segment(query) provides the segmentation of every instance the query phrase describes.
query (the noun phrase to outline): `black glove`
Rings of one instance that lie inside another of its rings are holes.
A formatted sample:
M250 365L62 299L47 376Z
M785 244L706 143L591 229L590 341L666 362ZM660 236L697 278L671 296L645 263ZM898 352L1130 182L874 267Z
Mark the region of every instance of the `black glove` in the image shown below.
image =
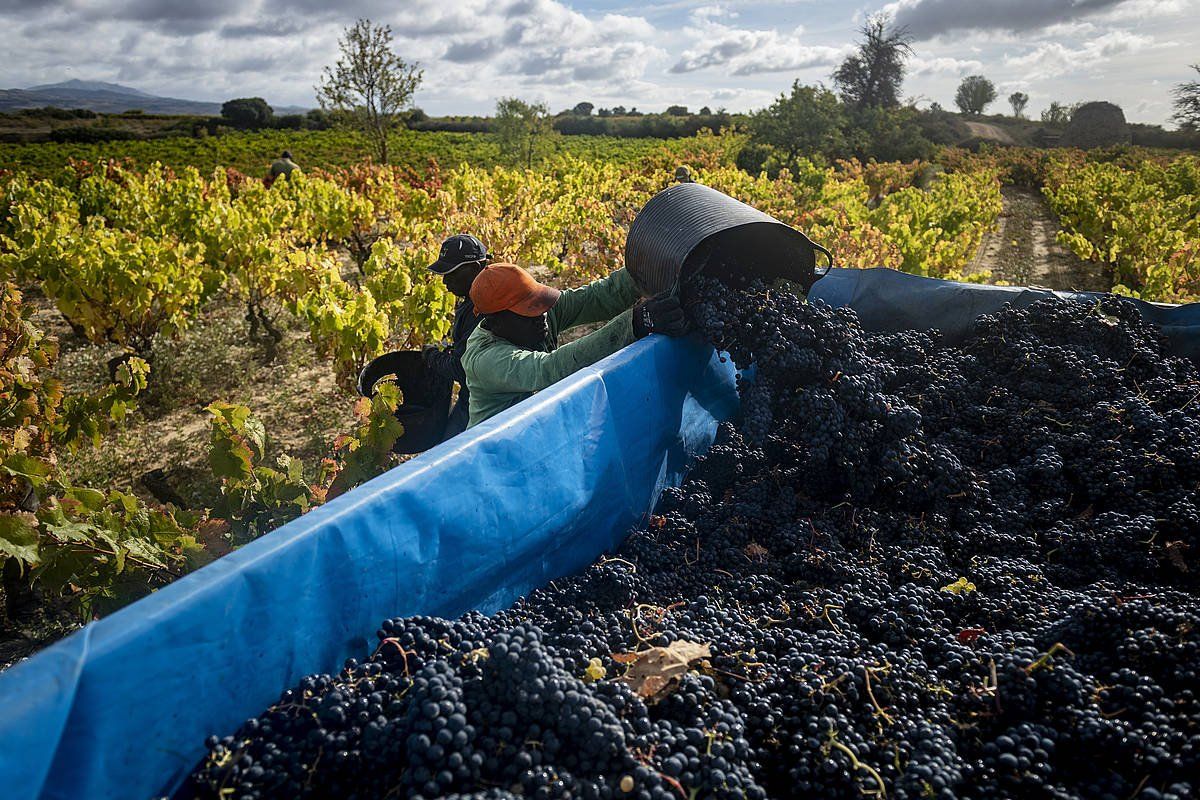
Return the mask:
M632 326L635 337L639 339L651 333L658 333L670 336L680 336L687 332L687 322L682 308L676 296L665 296L646 299L636 304L633 308Z

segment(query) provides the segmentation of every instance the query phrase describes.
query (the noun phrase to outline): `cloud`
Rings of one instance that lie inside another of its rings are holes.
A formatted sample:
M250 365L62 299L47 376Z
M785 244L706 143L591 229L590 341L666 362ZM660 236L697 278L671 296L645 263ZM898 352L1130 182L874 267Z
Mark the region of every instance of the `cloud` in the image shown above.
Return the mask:
M1052 24L1068 22L1114 8L1131 0L898 0L884 7L883 11L892 14L896 26L905 27L919 40L927 39L956 30L987 30L1026 31L1039 29Z
M1058 42L1043 42L1028 52L1017 56L1009 56L1004 59L1004 67L1021 69L1028 79L1035 80L1095 68L1098 63L1123 55L1134 53L1157 44L1152 37L1126 31L1116 30L1085 42L1080 47L1071 47Z
M854 35L845 5L830 0L670 0L664 4L617 0L373 0L211 0L17 0L0 0L0 50L22 54L5 68L5 84L25 86L74 78L117 81L157 94L215 101L260 95L274 105L312 105L321 70L338 57L338 38L345 27L361 16L392 27L395 51L426 70L415 102L433 114L488 113L499 96L518 96L559 110L585 99L599 106L623 105L652 110L675 104L748 110L768 104L796 78L826 74L851 51ZM1170 89L1200 43L1190 19L1200 0L896 0L890 5L933 30L971 31L931 37L910 61L906 93L946 99L964 74L987 74L1000 86L1019 86L1035 99L1082 99L1096 94L1096 86L1146 121L1164 121L1169 114ZM864 5L877 9L885 0Z
M502 47L501 42L493 38L458 42L450 45L442 57L454 63L475 63L491 59Z
M789 32L781 32L775 29L752 30L732 27L714 20L724 12L721 8L707 7L693 12L692 23L684 30L697 44L687 49L671 67L669 71L678 75L716 67L727 67L731 75L748 76L762 73L794 71L812 67L831 66L839 62L849 51L849 47L834 47L807 44L802 39L804 28L800 26Z
M924 75L939 74L962 75L982 72L984 66L981 61L973 59L960 59L946 56L940 57L926 58L919 56L912 56L907 63L910 75Z
M231 23L223 25L219 29L220 37L228 39L261 38L280 38L292 36L305 30L307 26L296 20L274 20L235 24Z

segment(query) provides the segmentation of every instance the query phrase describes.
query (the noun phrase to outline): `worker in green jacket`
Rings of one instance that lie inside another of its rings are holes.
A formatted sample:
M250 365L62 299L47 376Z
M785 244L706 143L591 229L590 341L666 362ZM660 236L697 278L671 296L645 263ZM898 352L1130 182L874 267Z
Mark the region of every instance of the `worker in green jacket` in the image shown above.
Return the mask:
M476 312L485 318L468 339L462 362L470 394L468 427L475 426L524 399L650 333L678 336L686 332L686 322L677 297L642 298L625 268L581 288L564 291L539 283L525 270L513 264L492 264L481 271L469 290ZM603 327L561 347L557 345L561 334L572 327L606 321Z
M284 149L279 158L272 162L270 170L270 176L273 181L281 177L286 179L290 178L293 172L299 172L299 167L292 159L292 155L290 151Z

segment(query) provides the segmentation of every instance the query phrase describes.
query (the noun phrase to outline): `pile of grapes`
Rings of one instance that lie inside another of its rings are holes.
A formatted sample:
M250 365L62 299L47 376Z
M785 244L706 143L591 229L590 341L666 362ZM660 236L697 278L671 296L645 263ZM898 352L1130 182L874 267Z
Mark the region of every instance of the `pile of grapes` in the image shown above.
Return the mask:
M694 324L754 379L744 382L742 419L727 426L681 488L667 490L646 525L581 575L555 581L498 615L387 620L375 655L336 674L307 677L231 736L214 738L185 791L216 798L631 798L653 800L716 798L1190 798L1200 795L1200 558L1200 375L1192 364L1166 355L1161 335L1120 298L1083 303L1052 300L979 318L969 338L952 348L928 333L864 334L852 312L805 304L790 293L758 286L739 291L700 281L686 302Z

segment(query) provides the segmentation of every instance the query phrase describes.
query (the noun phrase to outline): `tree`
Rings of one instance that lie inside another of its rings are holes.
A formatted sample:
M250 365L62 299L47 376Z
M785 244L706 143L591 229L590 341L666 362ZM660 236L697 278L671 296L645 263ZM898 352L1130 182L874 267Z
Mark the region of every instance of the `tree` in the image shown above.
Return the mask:
M1177 84L1173 91L1175 112L1172 117L1182 130L1190 132L1200 131L1200 81L1193 80ZM1200 73L1200 64L1194 64L1191 68Z
M978 75L971 75L963 79L958 88L955 97L955 103L963 113L977 115L982 113L986 106L996 99L996 91L993 83L985 77Z
M517 98L501 98L497 103L495 119L496 132L502 154L512 162L530 168L543 155L554 132L545 103L528 103Z
M1053 101L1048 108L1041 113L1041 121L1046 124L1057 126L1064 126L1069 123L1074 107Z
M669 116L688 116L689 114L687 107L680 105L671 105L666 108L665 114Z
M704 106L699 110L698 114L702 116L711 116L713 112L709 106Z
M871 108L851 111L845 133L848 148L855 157L864 162L873 159L880 161L908 161L928 159L932 154L932 146L920 123L921 112L909 105L895 109Z
M606 108L601 108L597 110L597 116L603 118L607 118L613 115L613 113L610 109Z
M306 125L309 129L320 130L328 129L332 124L329 114L323 110L318 108L316 109L311 109L305 114Z
M832 79L843 100L849 105L858 108L880 107L893 108L900 106L900 88L904 78L906 58L912 54L911 35L906 28L897 29L891 28L891 17L885 14L870 16L859 31L865 39L859 44L857 53L847 58L833 74Z
M391 49L392 34L390 27L373 25L368 19L359 19L352 27L345 29L339 43L341 55L333 67L325 67L323 81L315 88L322 110L342 112L338 116L353 121L368 136L380 163L388 163L388 134L400 121L400 113L410 102L424 74L415 64L409 64Z
M1013 109L1014 116L1022 119L1024 110L1028 103L1029 99L1028 94L1018 91L1010 95L1008 100Z
M595 107L591 102L580 102L574 106L571 113L578 116L590 116Z
M222 104L221 115L232 127L243 129L258 129L268 127L272 124L273 110L263 98L257 97L232 99Z
M612 108L611 112L612 116L623 116L627 115L627 109L623 106L617 105Z
M834 92L819 86L805 86L796 81L793 85L790 95L781 94L773 104L752 116L750 125L752 142L771 147L783 157L786 166L802 156L820 156L832 158L840 154L844 146L843 130L846 120L842 106Z

